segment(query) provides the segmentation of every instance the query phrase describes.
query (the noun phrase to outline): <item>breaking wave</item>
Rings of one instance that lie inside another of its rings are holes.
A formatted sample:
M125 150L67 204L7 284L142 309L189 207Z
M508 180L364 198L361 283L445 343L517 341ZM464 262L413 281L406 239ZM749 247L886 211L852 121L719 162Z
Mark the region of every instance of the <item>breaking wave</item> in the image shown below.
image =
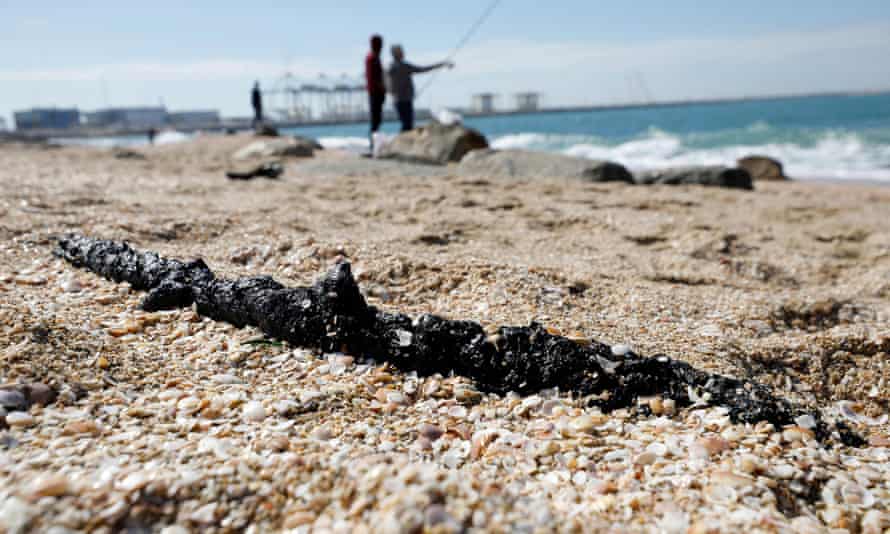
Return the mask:
M782 162L788 175L794 178L807 179L890 181L890 130L884 129L854 132L839 130L792 130L775 128L761 120L743 129L692 133L684 135L675 134L652 127L643 134L633 138L619 141L592 136L528 133L509 134L494 138L492 146L499 149L525 149L555 152L592 159L617 161L634 170L654 169L690 165L734 165L739 158L754 154L769 156Z

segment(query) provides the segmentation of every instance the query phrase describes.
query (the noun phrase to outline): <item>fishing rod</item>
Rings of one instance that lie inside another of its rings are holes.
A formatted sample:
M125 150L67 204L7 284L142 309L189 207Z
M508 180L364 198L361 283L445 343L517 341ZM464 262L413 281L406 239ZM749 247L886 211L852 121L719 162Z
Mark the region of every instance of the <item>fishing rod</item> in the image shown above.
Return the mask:
M493 0L489 4L484 12L476 20L448 56L446 57L445 62L450 62L472 37L493 12L502 0ZM417 93L418 97L422 95L431 85L440 71L436 70L427 79L427 80Z

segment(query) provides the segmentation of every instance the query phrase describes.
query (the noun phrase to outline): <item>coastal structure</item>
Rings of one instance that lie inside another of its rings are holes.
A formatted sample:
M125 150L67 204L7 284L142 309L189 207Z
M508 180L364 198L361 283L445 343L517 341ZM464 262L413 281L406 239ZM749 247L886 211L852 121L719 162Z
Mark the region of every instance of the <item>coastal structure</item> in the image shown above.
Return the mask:
M363 83L344 74L339 77L333 77L321 73L316 80L301 80L287 72L273 85L272 89L263 92L272 104L270 108L273 116L278 120L307 122L312 121L335 121L364 120L368 112L365 88Z
M495 111L495 102L498 94L485 92L487 93L482 93L474 94L472 98L471 110L476 113L491 113Z
M216 110L189 110L185 111L167 112L166 124L175 128L182 127L188 128L197 127L209 127L218 126L221 122L220 112Z
M80 112L75 108L31 108L33 109L14 112L14 117L17 130L64 129L72 128L78 126L81 119Z
M137 129L158 128L163 127L167 120L167 110L163 107L124 107L103 109L85 114L85 125L92 127L116 127Z
M8 129L7 126L6 120L4 117L0 117L0 131L5 131Z
M514 94L515 102L515 107L517 111L526 111L530 112L537 111L540 109L541 94L537 92L522 92Z

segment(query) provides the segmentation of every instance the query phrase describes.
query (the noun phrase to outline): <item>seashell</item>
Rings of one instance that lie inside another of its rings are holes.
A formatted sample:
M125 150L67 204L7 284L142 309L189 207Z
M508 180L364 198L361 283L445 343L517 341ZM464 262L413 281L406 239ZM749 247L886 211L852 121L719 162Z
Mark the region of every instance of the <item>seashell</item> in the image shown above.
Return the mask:
M250 401L245 404L242 411L243 415L243 419L247 422L252 422L256 423L261 422L266 418L267 414L261 402L257 401Z
M872 493L865 488L854 483L847 483L842 486L840 492L844 503L850 505L865 508L869 508L875 503L875 499Z
M68 478L63 475L47 475L37 479L30 485L30 493L33 498L38 499L44 497L58 497L67 494L70 488Z

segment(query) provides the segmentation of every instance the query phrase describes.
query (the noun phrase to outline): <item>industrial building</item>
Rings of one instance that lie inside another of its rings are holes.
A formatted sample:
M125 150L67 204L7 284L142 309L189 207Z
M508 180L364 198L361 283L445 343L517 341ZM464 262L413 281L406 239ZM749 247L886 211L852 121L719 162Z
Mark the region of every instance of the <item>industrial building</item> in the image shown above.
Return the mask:
M213 110L192 110L188 111L183 111L169 112L167 115L167 125L176 128L190 128L213 127L218 126L221 121L219 111Z
M80 112L75 108L34 108L29 110L14 112L14 118L17 130L67 129L78 126L80 122Z
M491 93L479 93L472 96L471 110L476 113L491 113L495 111L495 102L498 95Z
M85 114L87 126L104 128L117 127L135 129L162 128L167 121L167 110L162 107L134 107L130 108L112 108L100 110Z
M537 92L522 92L514 94L516 111L526 111L531 112L539 110L541 101L541 94Z

